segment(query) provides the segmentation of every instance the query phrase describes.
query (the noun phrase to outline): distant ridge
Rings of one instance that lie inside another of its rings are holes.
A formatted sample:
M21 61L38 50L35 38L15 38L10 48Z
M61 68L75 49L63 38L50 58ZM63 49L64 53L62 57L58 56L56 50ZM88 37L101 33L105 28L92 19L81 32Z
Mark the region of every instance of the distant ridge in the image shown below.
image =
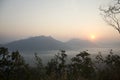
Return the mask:
M2 47L2 44L0 44L0 47Z
M66 42L62 42L53 38L54 37L48 36L34 36L36 37L32 37L25 39L19 40L8 43L2 46L9 48L11 50L27 51L36 51L45 50L43 51L50 50L62 50L60 49L68 50L73 49L88 48L94 48L98 46L96 44L91 42L87 40L76 39L72 39Z
M99 45L105 48L120 48L120 42L113 42L109 43L99 43Z
M87 48L93 48L98 47L96 44L87 40L76 39L72 39L67 42L65 43L69 46L72 46L70 47L74 49Z
M35 36L37 37L33 37L29 38L16 41L11 42L7 44L5 44L5 47L7 47L11 50L21 50L26 51L41 50L56 50L65 49L69 49L69 47L62 42L55 39L50 36Z

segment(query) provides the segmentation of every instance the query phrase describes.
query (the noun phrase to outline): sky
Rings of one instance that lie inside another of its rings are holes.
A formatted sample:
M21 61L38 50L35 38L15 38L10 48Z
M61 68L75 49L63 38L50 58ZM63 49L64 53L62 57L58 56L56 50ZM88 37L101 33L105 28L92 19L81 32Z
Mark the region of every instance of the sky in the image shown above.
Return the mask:
M56 39L63 41L66 41L72 38L79 38L85 40L93 40L97 42L103 41L104 42L113 41L111 42L120 41L120 36L118 32L110 26L105 23L100 14L99 6L109 3L107 2L111 0L0 0L0 44L1 44L12 41L26 38L30 37L43 35L47 36L51 36L55 38Z

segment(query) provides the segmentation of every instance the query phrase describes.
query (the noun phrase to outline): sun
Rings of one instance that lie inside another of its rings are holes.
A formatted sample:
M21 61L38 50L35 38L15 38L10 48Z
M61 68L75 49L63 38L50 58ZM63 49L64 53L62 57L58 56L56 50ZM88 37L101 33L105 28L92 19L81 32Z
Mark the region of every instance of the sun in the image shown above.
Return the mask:
M96 38L96 36L94 35L92 35L90 36L91 40L97 39Z

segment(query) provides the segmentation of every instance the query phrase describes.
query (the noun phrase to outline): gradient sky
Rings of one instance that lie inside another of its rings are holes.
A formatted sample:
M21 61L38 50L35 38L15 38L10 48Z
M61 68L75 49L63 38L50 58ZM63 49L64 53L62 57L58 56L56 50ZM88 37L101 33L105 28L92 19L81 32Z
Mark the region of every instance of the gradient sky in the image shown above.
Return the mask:
M35 36L43 35L48 36L50 35L57 39L64 41L68 40L72 38L76 38L92 40L90 38L91 35L95 35L96 37L95 41L120 41L120 36L116 30L106 24L103 20L99 10L100 5L106 4L108 0L0 0L0 43L3 43L11 41L25 38Z

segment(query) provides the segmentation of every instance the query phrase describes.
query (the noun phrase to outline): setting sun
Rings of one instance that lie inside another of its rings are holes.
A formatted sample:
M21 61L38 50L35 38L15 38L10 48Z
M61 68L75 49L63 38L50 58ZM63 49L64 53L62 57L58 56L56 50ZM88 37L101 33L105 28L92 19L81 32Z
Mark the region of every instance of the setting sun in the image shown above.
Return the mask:
M93 40L96 38L95 35L91 35L90 38Z

